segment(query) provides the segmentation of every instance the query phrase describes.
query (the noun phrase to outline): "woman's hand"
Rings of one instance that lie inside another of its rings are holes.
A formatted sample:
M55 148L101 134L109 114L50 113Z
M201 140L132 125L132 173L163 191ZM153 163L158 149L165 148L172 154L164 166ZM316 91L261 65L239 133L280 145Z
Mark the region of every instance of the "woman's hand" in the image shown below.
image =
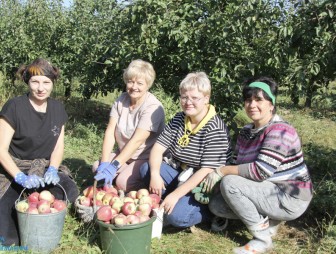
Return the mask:
M175 206L179 199L177 195L174 194L174 192L172 192L165 198L161 204L159 209L164 209L165 213L170 214L173 210Z
M158 194L161 198L162 192L162 190L166 190L164 182L160 174L154 174L152 175L151 176L149 190L152 193Z
M202 182L201 184L202 186L202 191L200 192L207 193L211 193L215 185L220 181L221 181L222 177L223 176L219 175L216 171L209 173Z

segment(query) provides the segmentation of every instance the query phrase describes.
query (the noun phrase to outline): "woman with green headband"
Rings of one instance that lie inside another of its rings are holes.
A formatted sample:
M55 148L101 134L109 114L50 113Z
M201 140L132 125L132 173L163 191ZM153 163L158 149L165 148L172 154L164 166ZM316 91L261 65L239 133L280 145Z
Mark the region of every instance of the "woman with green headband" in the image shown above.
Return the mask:
M234 253L263 253L273 248L272 238L276 233L280 222L294 220L303 214L307 208L312 198L312 184L308 170L303 158L300 140L295 128L281 118L276 112L275 103L276 103L277 85L275 81L266 77L247 81L243 90L244 107L247 115L253 122L242 128L238 137L233 157L234 165L220 166L204 180L205 189L208 191L212 189L214 183L220 181L220 192L211 199L209 205L210 211L217 216L212 226L213 229L222 229L217 225L227 225L227 219L240 219L247 227L254 238L245 245L234 249Z

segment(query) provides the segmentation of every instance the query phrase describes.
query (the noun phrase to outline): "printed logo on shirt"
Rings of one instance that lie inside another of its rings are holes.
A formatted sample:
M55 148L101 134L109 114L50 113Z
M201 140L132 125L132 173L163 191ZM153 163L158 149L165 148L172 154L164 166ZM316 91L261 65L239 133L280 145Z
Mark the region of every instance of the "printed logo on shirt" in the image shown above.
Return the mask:
M54 136L59 136L60 134L61 129L55 125L51 131L53 132Z

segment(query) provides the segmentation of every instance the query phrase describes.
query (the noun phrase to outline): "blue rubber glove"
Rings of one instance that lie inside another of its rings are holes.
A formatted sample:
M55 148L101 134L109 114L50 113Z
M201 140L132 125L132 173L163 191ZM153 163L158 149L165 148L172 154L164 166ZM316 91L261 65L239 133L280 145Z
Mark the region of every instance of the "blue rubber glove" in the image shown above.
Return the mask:
M45 185L43 180L44 179L36 175L28 175L28 176L22 172L18 172L20 173L16 174L15 179L14 177L15 182L19 184L25 188L29 189L34 188L44 187Z
M50 183L51 185L51 183L55 185L60 181L60 177L58 175L58 170L53 166L49 166L45 174L44 175L44 179L45 183L49 185Z
M98 181L104 179L105 181L105 185L111 186L114 178L115 178L118 168L108 162L102 162L98 167L96 176L93 178Z
M96 173L99 173L103 171L104 169L110 165L110 162L101 162L98 167L96 171L98 172Z

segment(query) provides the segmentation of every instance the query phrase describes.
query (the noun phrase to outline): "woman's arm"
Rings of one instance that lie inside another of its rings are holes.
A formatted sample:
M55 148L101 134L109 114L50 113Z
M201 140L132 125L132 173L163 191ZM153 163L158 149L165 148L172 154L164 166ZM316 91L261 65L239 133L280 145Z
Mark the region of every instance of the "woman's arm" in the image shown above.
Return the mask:
M162 193L162 189L166 189L165 188L164 182L160 174L160 169L163 158L163 155L166 150L166 148L160 144L159 143L155 143L151 150L150 155L149 161L150 171L151 176L150 177L150 183L149 190L151 193L155 193L159 195L161 197Z
M169 214L172 212L176 204L180 198L184 196L197 186L209 173L213 172L213 169L209 168L202 168L198 170L187 180L187 181L178 187L171 193L165 198L160 207L160 208L164 208L165 212Z
M112 117L110 117L108 125L105 131L102 149L102 153L101 160L103 162L109 162L110 160L110 155L113 149L115 142L115 129L117 124L117 120Z
M58 139L54 149L51 155L50 160L50 166L54 166L57 169L61 163L63 159L64 149L64 124L63 126Z
M0 162L5 170L14 178L15 177L17 173L21 172L11 157L8 151L9 151L9 146L15 132L15 131L7 121L6 121L2 118L0 118L0 141L1 139L0 146Z

